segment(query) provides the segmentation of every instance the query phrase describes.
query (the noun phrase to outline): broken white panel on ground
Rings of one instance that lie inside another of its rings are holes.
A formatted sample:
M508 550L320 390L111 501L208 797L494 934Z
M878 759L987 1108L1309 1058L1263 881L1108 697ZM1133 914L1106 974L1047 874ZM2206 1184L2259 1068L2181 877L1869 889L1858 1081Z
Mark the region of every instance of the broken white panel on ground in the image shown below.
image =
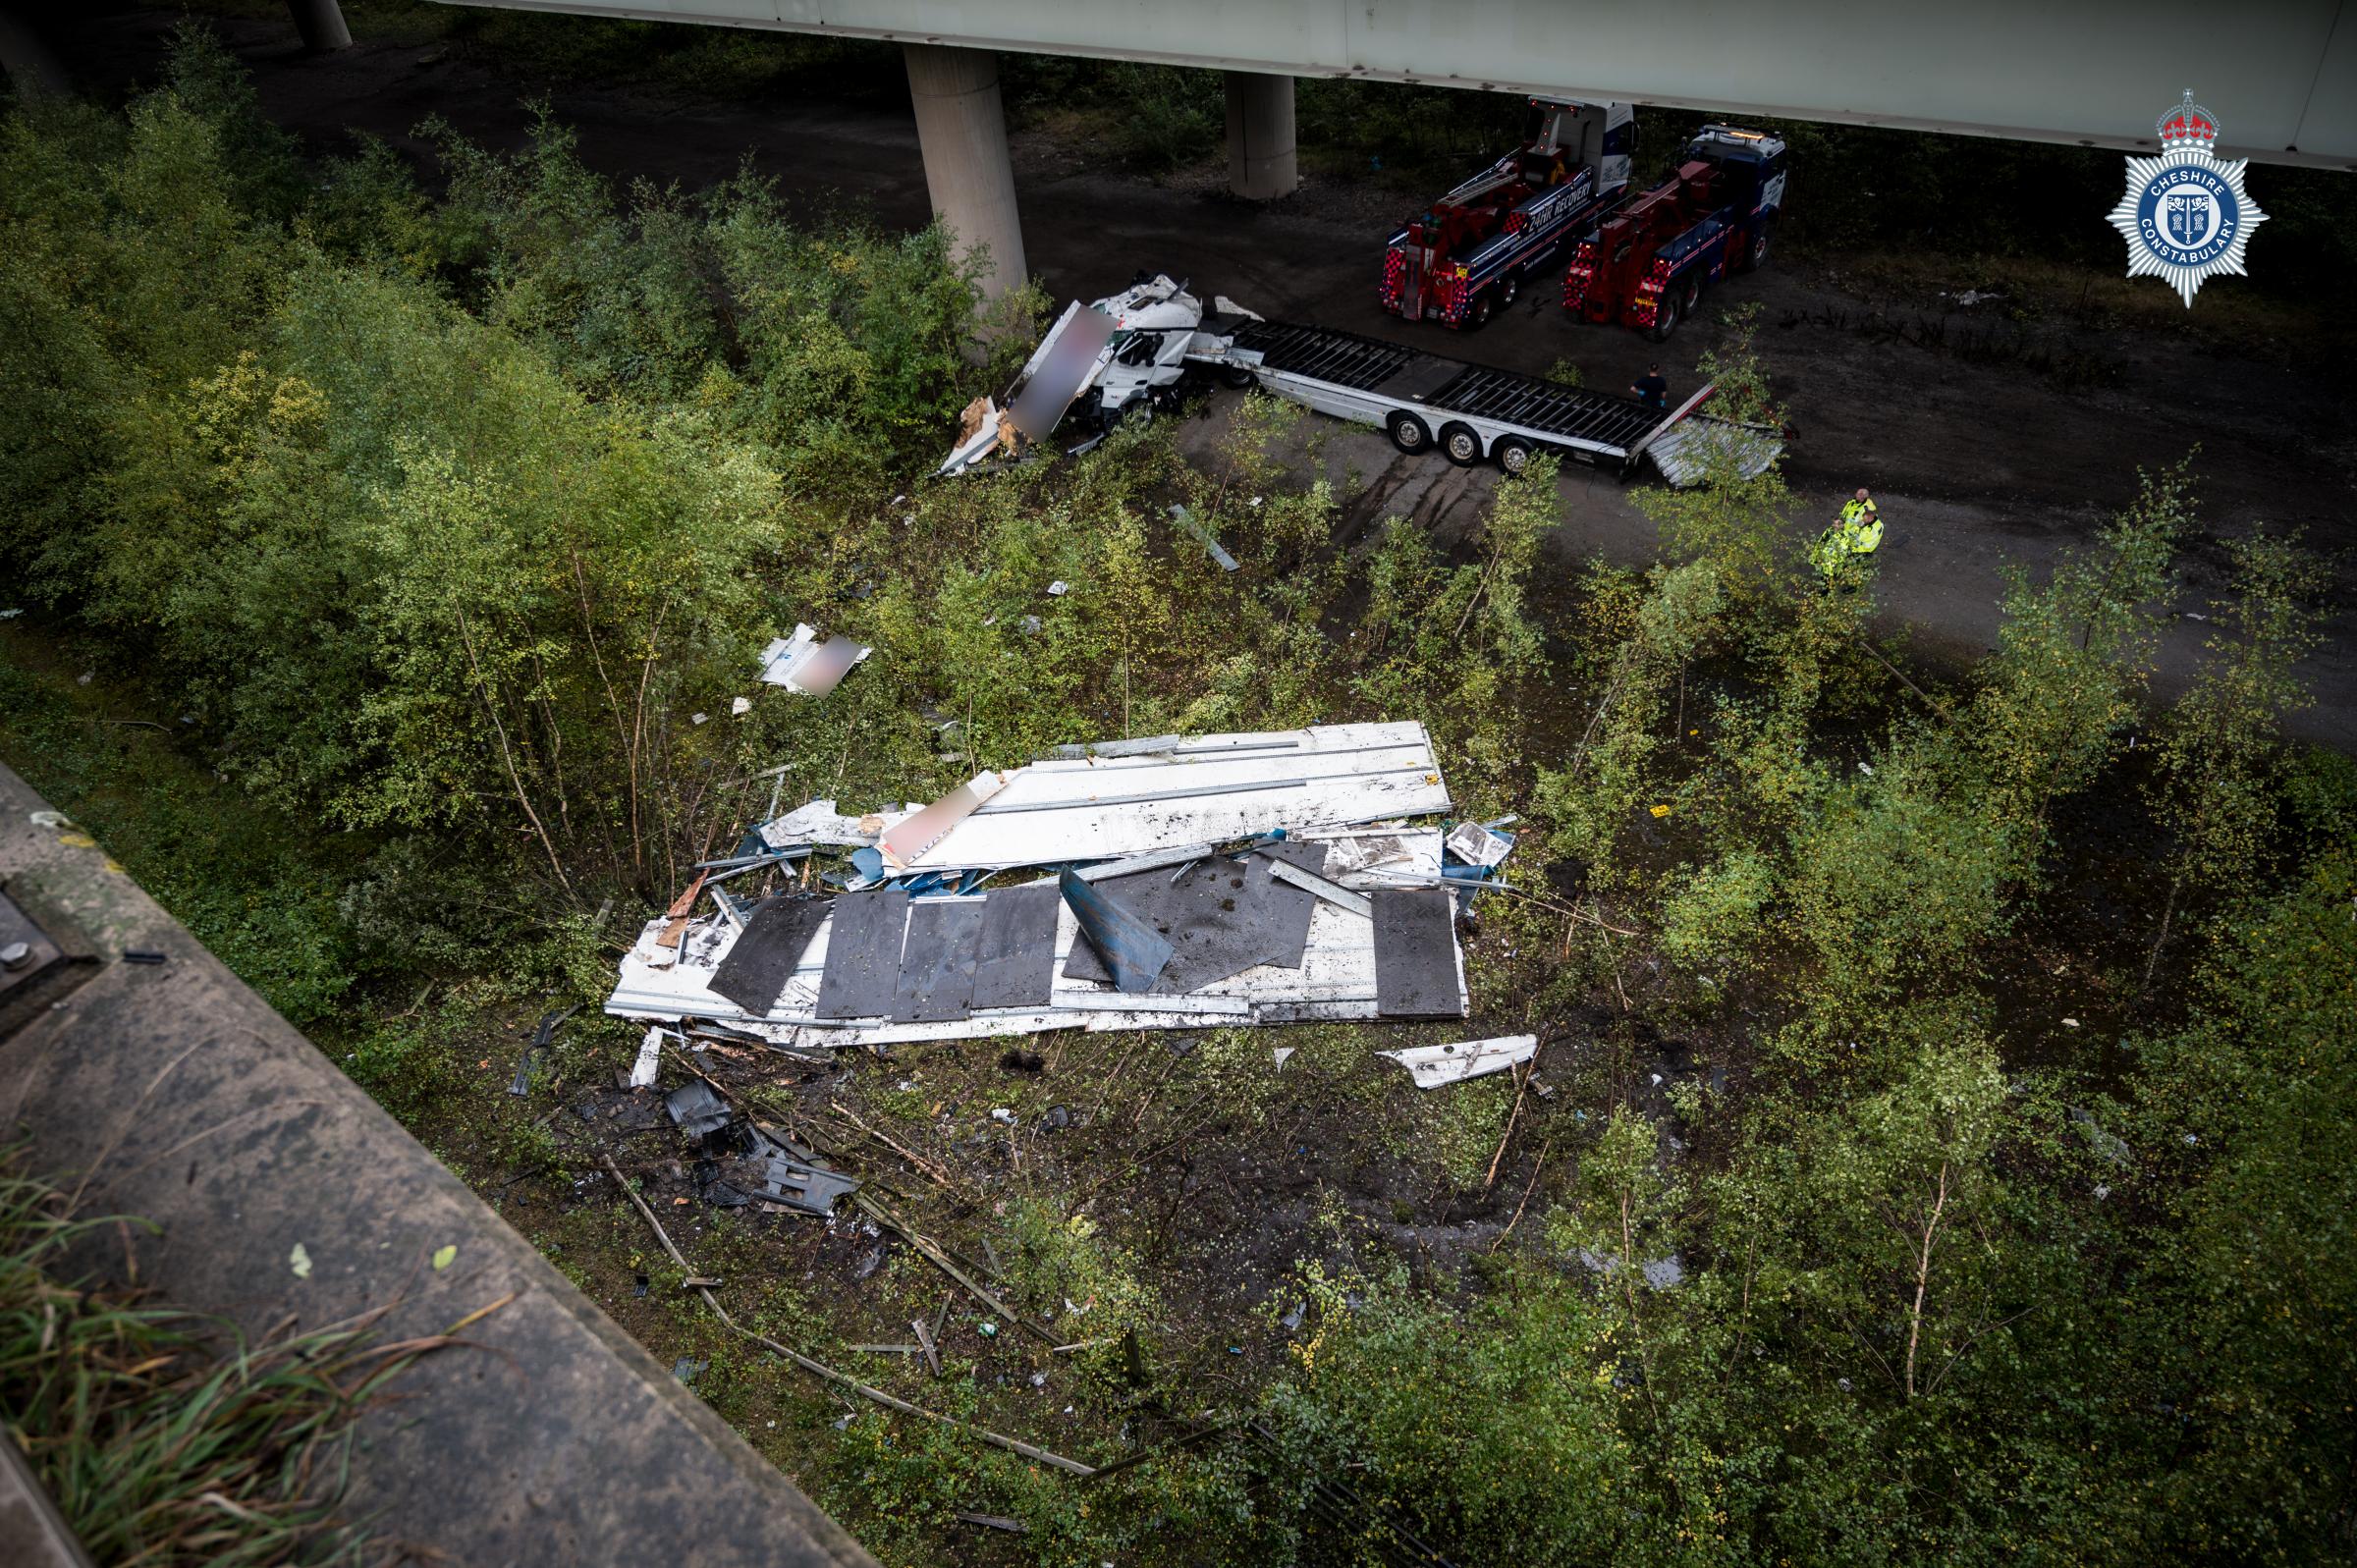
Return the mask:
M879 843L888 864L898 870L911 869L938 841L1003 790L1010 776L984 771L934 803L898 822L884 833Z
M799 694L822 696L832 691L850 670L868 656L870 649L841 636L820 641L811 625L798 622L791 639L775 639L763 653L760 678L767 683L781 685Z
M868 846L876 843L888 820L883 813L854 818L841 814L833 798L813 801L760 826L757 833L772 849L785 849L800 845Z
M1539 1045L1536 1035L1519 1035L1377 1053L1408 1067L1418 1090L1428 1090L1509 1069L1530 1060Z
M1460 824L1447 836L1447 847L1463 864L1484 869L1495 867L1504 861L1513 846L1513 841L1479 823L1468 822Z
M651 920L621 966L620 982L605 1006L610 1014L643 1020L706 1019L788 1048L818 1049L996 1037L1075 1028L1095 1032L1379 1019L1374 930L1365 918L1321 901L1313 907L1302 964L1296 969L1264 964L1181 995L1124 995L1105 984L1068 978L1064 972L1080 930L1069 905L1060 904L1049 1002L1039 1007L975 1010L958 1019L921 1022L821 1019L815 1012L834 917L820 924L768 1014L756 1017L708 988L709 979L739 934L723 920L704 919L692 926L669 968L656 963L672 955L655 942L668 921ZM1461 1017L1466 1009L1462 950L1451 935Z
M1288 835L1294 838L1326 844L1328 852L1324 875L1345 887L1365 891L1411 883L1439 881L1443 871L1443 836L1437 828L1373 827L1318 830Z
M1168 737L1153 750L1133 750L1130 743L1095 748L1090 755L1047 759L1006 774L1003 787L905 865L910 871L991 869L1124 857L1179 845L1222 842L1274 831L1313 829L1441 813L1451 805L1428 735L1420 723L1317 726L1299 730Z

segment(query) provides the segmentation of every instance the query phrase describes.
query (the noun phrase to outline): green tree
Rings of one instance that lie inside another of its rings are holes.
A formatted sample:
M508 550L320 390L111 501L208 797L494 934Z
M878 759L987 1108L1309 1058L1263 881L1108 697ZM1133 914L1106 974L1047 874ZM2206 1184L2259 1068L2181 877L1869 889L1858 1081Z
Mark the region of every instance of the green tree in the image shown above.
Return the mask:
M2284 717L2311 700L2293 671L2315 646L2321 618L2313 602L2326 582L2320 565L2292 539L2257 534L2232 542L2233 596L2213 606L2219 629L2208 639L2206 664L2162 730L2156 778L2149 796L2156 816L2171 837L2170 886L2144 976L2150 986L2185 890L2227 892L2252 886L2276 826L2283 764L2279 728Z

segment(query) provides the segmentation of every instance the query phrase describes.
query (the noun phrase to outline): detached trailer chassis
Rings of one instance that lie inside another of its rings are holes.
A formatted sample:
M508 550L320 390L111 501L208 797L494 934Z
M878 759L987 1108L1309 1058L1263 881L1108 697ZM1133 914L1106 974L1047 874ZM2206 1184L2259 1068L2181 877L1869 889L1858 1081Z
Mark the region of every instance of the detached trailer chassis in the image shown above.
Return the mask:
M1382 428L1403 454L1438 449L1461 467L1491 460L1509 473L1519 472L1532 456L1548 452L1628 475L1647 452L1712 393L1709 385L1668 413L1630 399L1569 388L1515 372L1470 364L1340 330L1257 321L1227 334L1199 333L1186 357L1217 372L1230 386L1251 384L1326 414Z

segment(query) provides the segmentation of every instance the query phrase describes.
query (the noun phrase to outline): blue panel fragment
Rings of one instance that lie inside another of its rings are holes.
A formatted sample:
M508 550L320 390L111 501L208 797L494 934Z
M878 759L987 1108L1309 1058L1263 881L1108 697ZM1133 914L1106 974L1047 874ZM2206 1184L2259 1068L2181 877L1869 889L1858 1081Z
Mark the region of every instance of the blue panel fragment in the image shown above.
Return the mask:
M1068 870L1059 873L1059 885L1065 901L1072 908L1083 936L1103 960L1118 990L1131 995L1148 991L1173 955L1173 946L1151 924Z

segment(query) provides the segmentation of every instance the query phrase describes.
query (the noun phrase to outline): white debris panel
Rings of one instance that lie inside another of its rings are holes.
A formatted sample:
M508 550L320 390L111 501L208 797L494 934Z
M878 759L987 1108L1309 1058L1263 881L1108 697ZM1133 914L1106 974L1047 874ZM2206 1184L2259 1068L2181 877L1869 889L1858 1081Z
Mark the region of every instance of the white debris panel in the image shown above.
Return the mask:
M1321 1021L1379 1020L1373 936L1368 922L1322 903L1312 913L1308 945L1297 970L1263 965L1182 996L1124 995L1106 984L1070 980L1063 974L1080 931L1069 908L1058 911L1053 989L1045 1006L979 1009L948 1021L897 1021L881 1016L857 1020L820 1019L813 1011L826 965L827 929L823 926L771 1011L755 1018L708 988L712 970L738 935L722 921L709 922L683 943L677 962L657 968L672 952L652 946L660 924L652 921L623 964L621 983L607 1004L608 1013L651 1021L697 1017L789 1049L814 1049L1027 1034L1074 1028L1095 1032L1151 1029L1185 1029ZM1462 951L1453 942L1449 961L1456 967L1462 997Z
M1440 814L1451 805L1427 732L1418 723L1378 723L1108 743L975 780L924 810L949 819L945 832L912 835L895 868L909 871L998 870L1052 863L1111 860L1187 844L1215 844L1284 829L1291 832ZM821 800L762 826L761 837L774 849L808 842L875 844L919 811L901 811L852 820ZM1002 781L985 797L986 779Z
M797 623L792 639L773 639L762 655L761 679L800 694L822 696L831 692L852 666L867 659L870 648L841 637L821 641L808 623Z
M1470 1009L1454 916L1482 868L1450 850L1439 818L1451 805L1427 732L1412 723L1328 726L1286 731L1158 737L1067 748L1022 768L980 774L934 803L851 817L824 798L773 819L643 930L623 964L607 1011L656 1025L698 1021L793 1050L984 1037L1073 1028L1098 1031L1331 1021L1464 1018Z
M1379 1053L1408 1068L1418 1089L1429 1090L1509 1069L1531 1060L1539 1045L1536 1035L1519 1035L1470 1042L1457 1042Z

